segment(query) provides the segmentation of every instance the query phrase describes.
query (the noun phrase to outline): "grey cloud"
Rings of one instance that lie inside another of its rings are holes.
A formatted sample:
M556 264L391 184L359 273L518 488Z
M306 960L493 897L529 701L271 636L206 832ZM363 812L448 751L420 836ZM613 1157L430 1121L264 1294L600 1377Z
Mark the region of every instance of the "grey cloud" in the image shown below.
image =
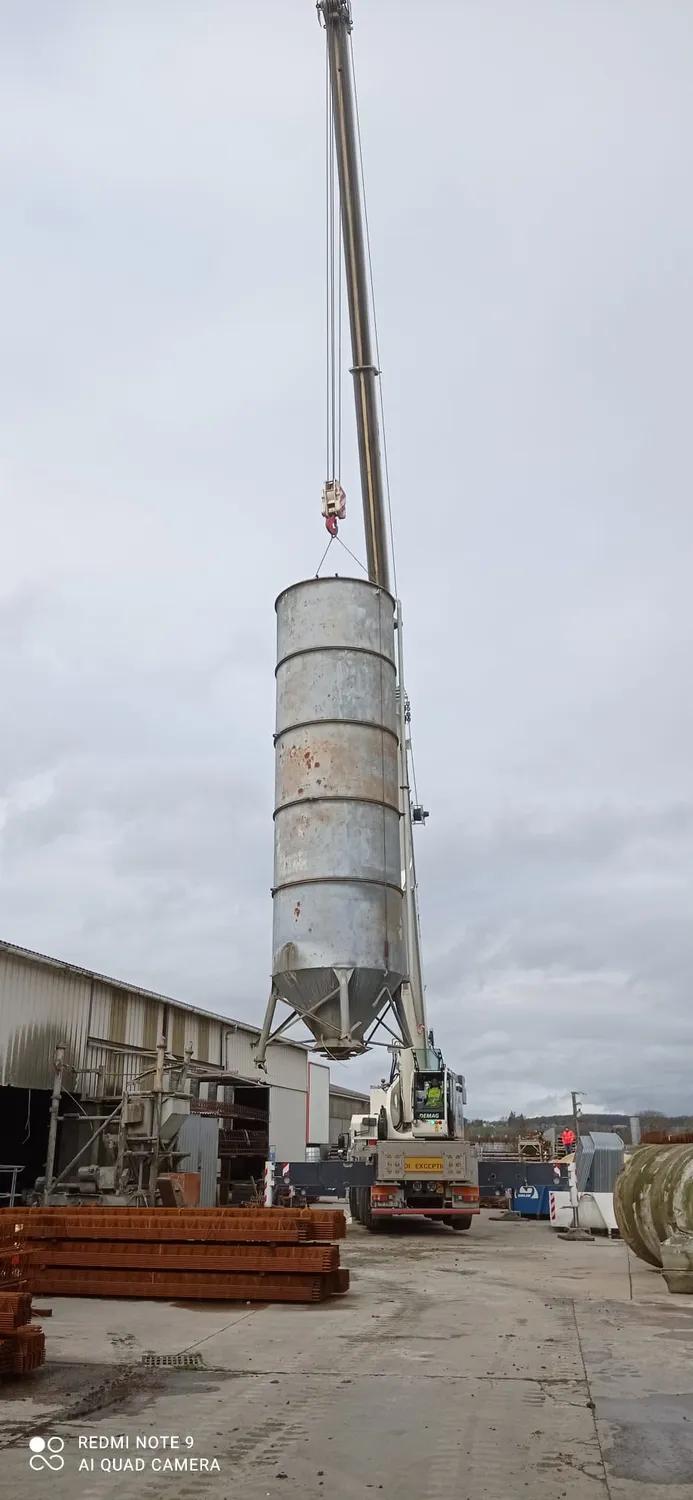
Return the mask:
M593 1104L687 1104L690 1045L693 700L691 696L693 510L688 502L693 130L690 78L693 11L676 0L612 5L535 0L502 9L440 0L433 24L415 0L353 1L396 538L420 791L433 816L418 845L428 993L438 1040L467 1077L473 1111L505 1111L583 1087ZM259 1020L267 991L271 916L274 595L315 570L325 543L318 507L324 472L323 44L311 4L123 0L116 6L35 0L0 17L0 81L11 126L0 142L3 320L0 372L4 507L0 588L0 927L3 937ZM353 424L345 379L343 539L362 554ZM382 1071L378 1056L336 1071L355 1087Z

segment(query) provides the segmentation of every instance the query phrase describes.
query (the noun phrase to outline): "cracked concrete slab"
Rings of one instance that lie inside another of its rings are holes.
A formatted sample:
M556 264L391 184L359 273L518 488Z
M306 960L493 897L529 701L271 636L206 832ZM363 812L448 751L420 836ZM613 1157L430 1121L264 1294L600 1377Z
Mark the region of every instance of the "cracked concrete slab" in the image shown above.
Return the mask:
M323 1307L189 1305L57 1299L46 1329L49 1364L30 1381L3 1386L0 1408L0 1467L8 1492L22 1499L48 1486L53 1500L174 1500L323 1496L333 1499L462 1500L589 1500L598 1496L678 1500L693 1487L693 1311L684 1299L671 1297L659 1275L631 1262L621 1242L563 1245L546 1225L494 1222L484 1215L464 1238L427 1224L371 1237L353 1225L342 1254L352 1270L352 1293ZM35 1433L62 1438L65 1467L40 1478L29 1470L28 1439ZM142 1367L144 1353L175 1354L195 1351L204 1364L196 1371ZM198 1467L160 1467L179 1458ZM179 1449L162 1448L163 1438L178 1438Z

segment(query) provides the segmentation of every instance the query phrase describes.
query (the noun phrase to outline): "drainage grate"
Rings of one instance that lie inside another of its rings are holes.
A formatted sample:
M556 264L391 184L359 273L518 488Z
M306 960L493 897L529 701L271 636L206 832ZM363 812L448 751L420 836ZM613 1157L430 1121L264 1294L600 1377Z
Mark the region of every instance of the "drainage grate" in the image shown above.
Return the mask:
M199 1353L195 1353L171 1355L162 1355L150 1352L142 1356L141 1364L145 1366L185 1369L204 1369L204 1364L203 1356Z

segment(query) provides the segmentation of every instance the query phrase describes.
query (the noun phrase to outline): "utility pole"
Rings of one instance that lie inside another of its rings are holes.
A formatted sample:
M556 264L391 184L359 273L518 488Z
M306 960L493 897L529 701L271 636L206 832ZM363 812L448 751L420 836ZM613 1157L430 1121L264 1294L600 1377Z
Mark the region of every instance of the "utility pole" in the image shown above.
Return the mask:
M573 1122L573 1126L575 1138L575 1145L576 1149L580 1136L580 1128L579 1123L581 1112L581 1097L579 1093L573 1091L571 1096L572 1100Z
M580 1227L579 1218L579 1199L577 1183L577 1148L580 1137L579 1130L579 1124L581 1112L580 1095L574 1090L571 1095L572 1102L573 1126L575 1140L574 1147L573 1162L568 1165L568 1174L572 1215L572 1225L568 1230L560 1231L563 1239L582 1242L593 1242L591 1233Z

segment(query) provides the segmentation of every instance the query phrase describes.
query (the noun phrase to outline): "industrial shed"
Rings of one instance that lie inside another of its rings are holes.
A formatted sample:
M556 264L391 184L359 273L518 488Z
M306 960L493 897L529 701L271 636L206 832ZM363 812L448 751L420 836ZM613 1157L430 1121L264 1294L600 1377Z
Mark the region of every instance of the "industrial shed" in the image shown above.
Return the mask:
M357 1114L368 1114L370 1105L369 1096L331 1083L330 1088L329 1121L329 1141L332 1146L336 1145L340 1135L346 1135L349 1129L352 1115Z
M266 1076L259 1073L254 1064L254 1043L260 1033L250 1025L0 941L0 1168L22 1167L18 1187L31 1186L44 1169L56 1046L66 1046L63 1088L77 1109L100 1107L116 1098L154 1063L158 1037L165 1036L168 1054L182 1061L187 1046L192 1045L194 1067L207 1078L230 1073L248 1086L235 1091L243 1100L246 1113L264 1098L270 1145L279 1159L304 1161L307 1136L311 1129L328 1137L329 1069L309 1061L305 1046L282 1040L268 1047ZM210 1131L213 1122L201 1118L190 1122L185 1149L200 1155L188 1168L204 1172L210 1194L210 1149L216 1173L216 1135L212 1150ZM58 1164L64 1165L79 1138L78 1127L65 1123ZM212 1082L202 1086L203 1099L217 1092ZM0 1195L8 1189L10 1180L7 1172L0 1181ZM220 1157L224 1154L225 1123L222 1119Z

